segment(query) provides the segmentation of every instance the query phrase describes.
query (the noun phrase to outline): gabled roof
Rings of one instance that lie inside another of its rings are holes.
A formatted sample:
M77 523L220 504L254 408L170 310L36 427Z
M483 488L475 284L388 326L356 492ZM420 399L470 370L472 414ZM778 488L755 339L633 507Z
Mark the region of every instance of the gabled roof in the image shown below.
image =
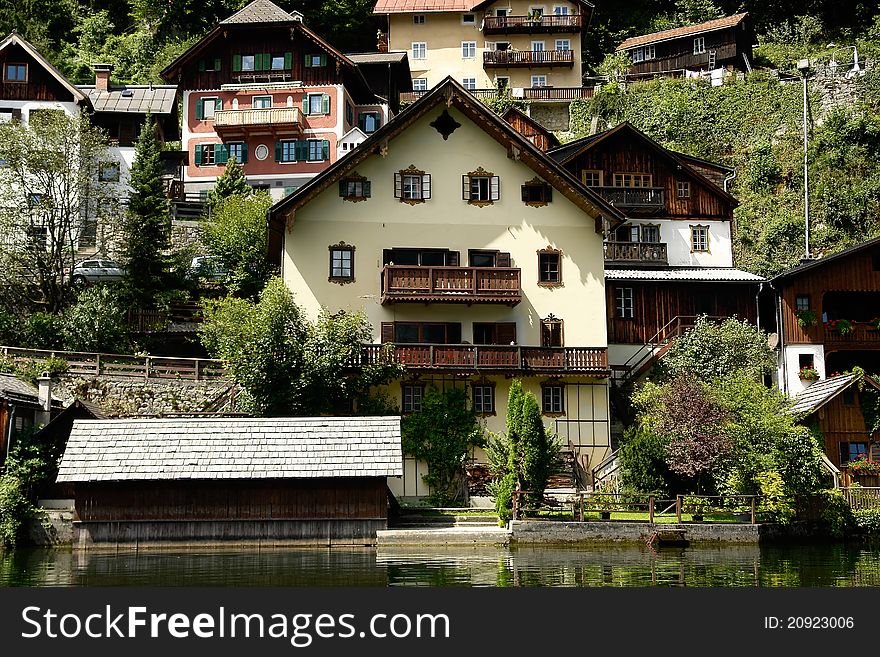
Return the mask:
M269 0L254 0L243 8L231 16L221 21L221 25L249 23L271 23L275 22L286 23L295 17L279 7Z
M287 217L344 176L369 157L380 152L382 147L438 105L457 108L483 128L494 139L509 149L510 156L523 162L584 211L619 222L625 221L625 217L599 195L555 162L451 77L448 77L371 135L350 155L339 160L294 192L276 203L269 211L270 225Z
M788 411L792 414L811 414L815 412L846 390L859 382L859 375L854 373L824 379L813 383L794 397L795 403ZM876 388L880 389L880 384L871 377L865 376L863 381Z
M770 280L774 283L780 282L786 279L798 276L800 274L846 258L853 255L875 247L880 247L880 236L866 241L862 243L842 250L829 256L803 261L799 264L789 269L782 272Z
M367 139L367 134L362 131L358 126L355 126L352 128L339 138L339 142L345 141L349 136L354 135L360 135L362 139Z
M98 91L94 85L77 85L88 97L95 112L117 113L158 114L170 114L173 110L176 98L177 90L177 85L128 85L110 88L109 91Z
M606 265L605 274L605 280L671 281L700 281L757 283L765 281L763 277L731 267L665 267L661 269L615 269L610 265Z
M681 27L634 37L627 39L616 48L617 51L630 49L638 46L660 42L727 28L736 26L749 16L746 12L731 16L712 20L699 24Z
M378 0L373 11L376 14L386 14L399 13L422 12L429 13L438 12L471 11L476 3L472 0Z
M376 417L218 418L137 419L119 420L75 420L59 469L58 483L72 482L245 479L297 479L402 476L403 463L399 416Z
M78 103L88 102L86 95L65 77L46 59L39 52L35 47L22 37L15 30L0 42L0 53L11 45L15 44L22 48L65 88L70 92Z
M0 398L11 399L21 402L28 403L38 403L39 399L38 394L38 389L29 383L21 380L12 374L0 373Z
M531 126L537 132L547 137L550 148L554 148L560 145L559 140L554 133L517 108L512 106L503 115L504 120L512 124L511 119L516 118Z
M612 128L568 143L547 153L554 160L563 165L612 136L622 132L628 132L633 136L641 140L653 150L693 176L719 195L725 198L735 206L738 205L738 200L691 166L688 161L677 153L666 148L627 121L625 121Z

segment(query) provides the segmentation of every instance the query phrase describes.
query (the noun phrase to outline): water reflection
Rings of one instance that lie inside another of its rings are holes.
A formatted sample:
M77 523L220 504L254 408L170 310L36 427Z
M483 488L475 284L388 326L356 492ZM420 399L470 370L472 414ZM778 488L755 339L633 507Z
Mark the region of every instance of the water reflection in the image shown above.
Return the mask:
M473 586L564 586L569 587L698 586L746 587L764 586L880 586L880 546L815 545L775 547L740 546L708 547L654 551L642 546L508 548L366 548L230 550L226 549L115 551L28 550L0 553L0 586Z

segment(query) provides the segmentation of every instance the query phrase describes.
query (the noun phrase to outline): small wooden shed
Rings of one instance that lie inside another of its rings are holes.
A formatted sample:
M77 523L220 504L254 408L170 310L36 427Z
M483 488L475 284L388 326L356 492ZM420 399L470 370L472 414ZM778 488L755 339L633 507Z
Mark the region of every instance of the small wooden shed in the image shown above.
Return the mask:
M389 501L386 478L403 476L399 417L255 418L76 420L60 465L57 483L73 483L75 500L74 545L85 547L95 543L129 545L213 541L256 544L373 544L378 530L387 527Z

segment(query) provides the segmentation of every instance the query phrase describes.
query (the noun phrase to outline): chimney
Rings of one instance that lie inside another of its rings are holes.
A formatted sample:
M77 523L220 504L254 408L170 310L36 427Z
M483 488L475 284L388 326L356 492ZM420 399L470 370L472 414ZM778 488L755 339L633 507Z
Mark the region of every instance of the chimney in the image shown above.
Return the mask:
M103 92L109 91L109 79L113 68L112 64L98 63L91 65L95 73L95 85L96 91Z
M52 380L47 371L45 372L37 379L38 387L38 398L41 409L37 412L35 420L38 425L47 425L51 418L52 390Z

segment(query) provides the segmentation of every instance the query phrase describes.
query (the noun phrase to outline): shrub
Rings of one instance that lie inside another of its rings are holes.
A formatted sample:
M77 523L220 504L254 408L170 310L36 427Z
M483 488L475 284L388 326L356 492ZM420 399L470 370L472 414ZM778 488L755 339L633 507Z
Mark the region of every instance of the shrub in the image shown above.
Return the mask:
M850 505L840 490L834 489L819 490L822 507L821 521L830 535L836 538L842 537L848 528L857 522ZM876 517L880 522L880 512Z
M795 508L793 499L787 492L781 475L775 471L768 471L757 474L756 478L761 499L757 510L764 514L773 522L781 524L789 524L795 517Z
M63 321L59 315L43 312L36 312L27 317L23 331L22 340L23 346L36 349L59 349L63 347Z
M862 509L854 511L854 521L856 526L863 532L871 534L880 534L880 508L872 508L870 509Z
M66 348L75 351L119 353L125 353L129 348L128 329L125 309L119 294L109 286L95 286L83 290L79 295L76 303L64 312L63 321Z

